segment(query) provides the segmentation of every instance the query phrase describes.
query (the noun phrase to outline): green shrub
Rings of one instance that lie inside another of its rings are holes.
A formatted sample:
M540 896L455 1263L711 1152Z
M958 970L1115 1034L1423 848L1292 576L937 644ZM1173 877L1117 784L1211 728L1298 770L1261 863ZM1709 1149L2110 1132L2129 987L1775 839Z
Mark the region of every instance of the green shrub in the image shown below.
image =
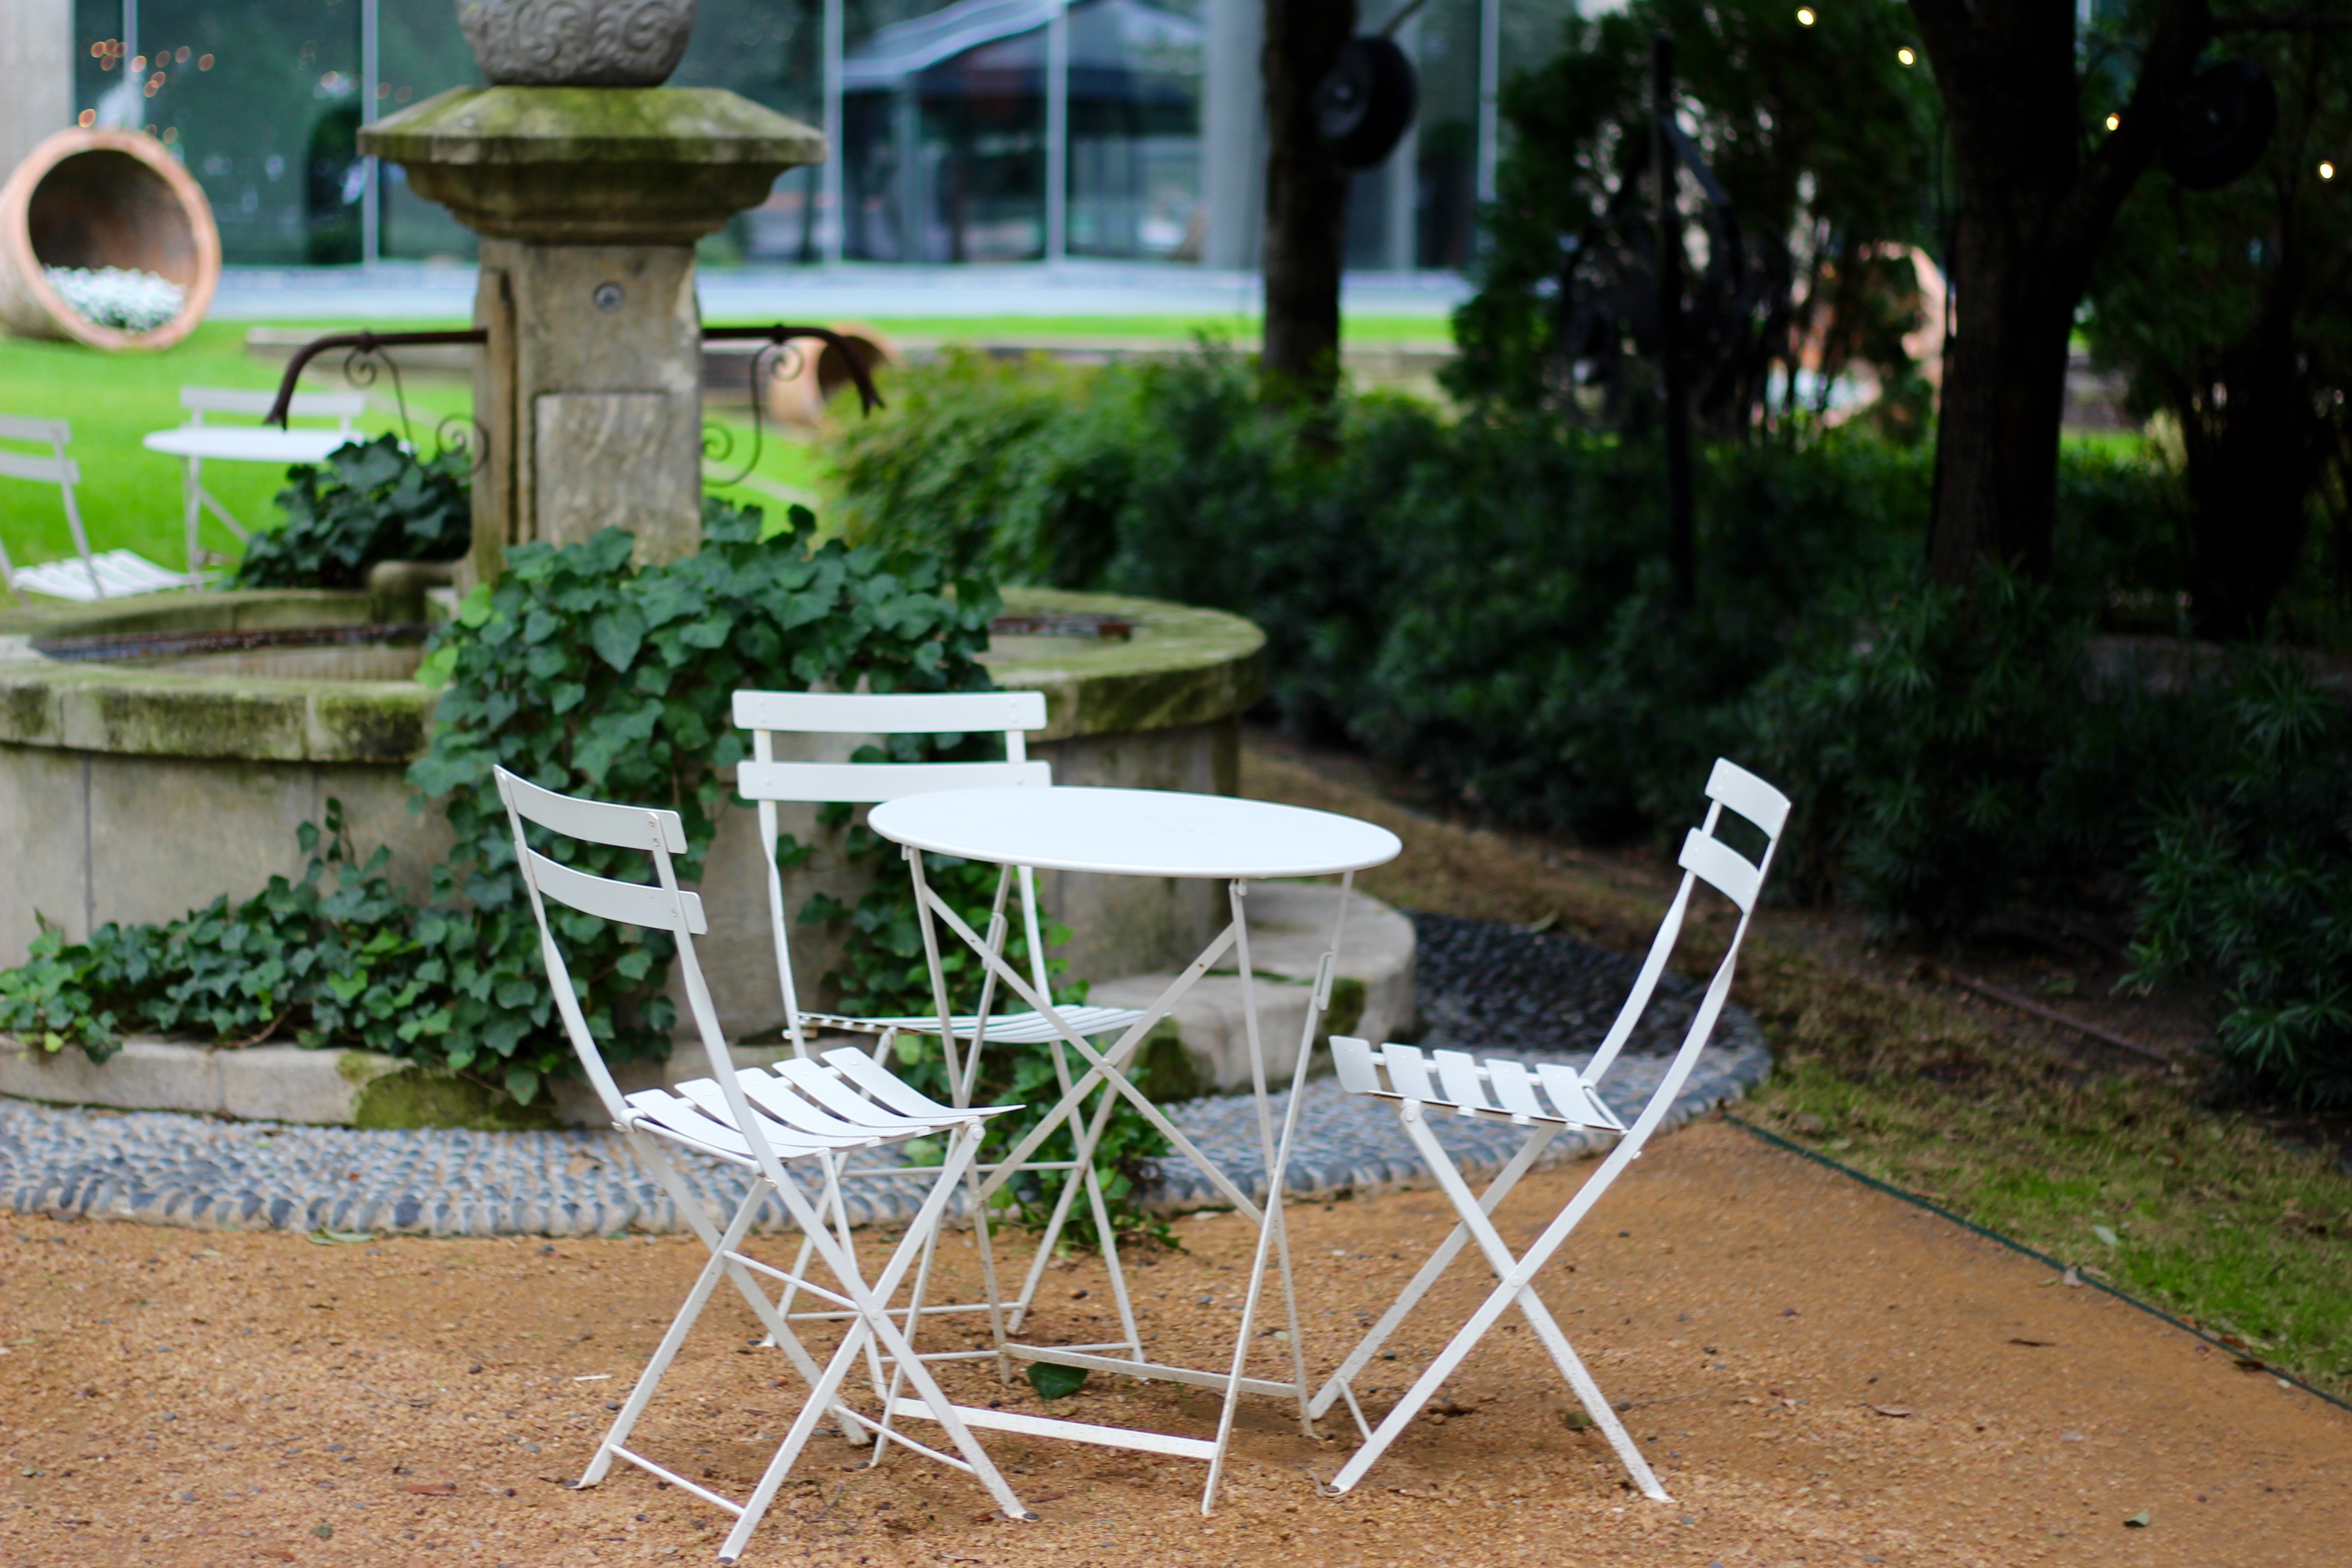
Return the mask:
M1350 738L1512 820L1617 836L1687 812L1691 777L1727 739L1735 703L1780 651L1822 586L1911 557L1925 509L1925 456L1846 437L1712 450L1701 484L1702 604L1687 617L1672 615L1655 574L1664 538L1655 454L1550 416L1490 408L1455 421L1412 399L1378 395L1341 400L1335 441L1312 438L1306 414L1261 399L1248 362L1215 346L1171 362L1089 372L963 359L915 375L896 409L844 437L843 475L856 536L992 563L1015 579L1148 595L1241 612L1265 629L1270 692L1286 724L1314 735Z
M254 533L234 578L235 586L253 588L355 588L364 585L369 567L383 560L446 561L460 558L472 548L472 524L465 452L420 460L389 434L340 447L322 463L289 468L289 486L276 498L287 519L280 527Z
M2146 889L2134 958L2142 981L2189 976L2219 983L2227 1010L2216 1028L2217 1050L2241 1089L2317 1109L2352 1104L2352 718L2339 695L2321 690L2301 665L2286 657L2247 659L2234 673L2226 710L2226 740L2215 766L2189 779L2138 866Z

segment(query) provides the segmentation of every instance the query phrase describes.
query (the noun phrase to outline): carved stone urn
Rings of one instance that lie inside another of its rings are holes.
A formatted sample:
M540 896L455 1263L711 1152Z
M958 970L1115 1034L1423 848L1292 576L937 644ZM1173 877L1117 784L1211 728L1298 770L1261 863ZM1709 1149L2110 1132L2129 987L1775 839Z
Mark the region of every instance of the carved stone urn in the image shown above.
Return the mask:
M684 54L696 17L696 0L457 0L458 24L488 82L494 86L656 87L667 81Z

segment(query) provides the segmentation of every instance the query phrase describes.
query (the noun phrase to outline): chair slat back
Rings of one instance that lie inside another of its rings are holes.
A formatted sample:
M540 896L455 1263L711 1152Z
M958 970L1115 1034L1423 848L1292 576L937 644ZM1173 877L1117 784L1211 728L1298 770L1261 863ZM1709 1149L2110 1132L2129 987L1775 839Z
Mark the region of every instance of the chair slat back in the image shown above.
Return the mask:
M1695 882L1705 881L1730 899L1740 910L1742 921L1721 963L1728 964L1735 959L1790 808L1789 799L1775 787L1727 760L1717 760L1706 787L1710 805L1702 826L1687 835L1678 862L1685 873L1630 993L1584 1077L1596 1084L1612 1065L1648 1007L1681 932ZM1754 860L1717 837L1726 808L1762 829L1767 840L1761 858Z
M0 476L40 483L72 485L79 482L80 477L77 464L73 460L58 456L37 456L0 450Z
M1741 816L1776 840L1780 833L1791 805L1788 797L1775 787L1726 759L1717 760L1705 791L1706 795Z
M194 416L191 423L202 424L205 414L225 414L259 418L270 413L276 401L276 392L188 385L182 385L178 395L182 408ZM361 392L296 392L289 402L289 417L336 418L345 426L367 411L366 395Z
M0 414L0 439L46 445L59 448L70 442L70 425L68 421L42 419Z
M693 891L681 890L675 900L661 886L632 883L591 875L561 864L535 851L529 851L532 878L541 894L573 909L612 921L645 928L677 930L680 907L684 912L685 929L691 935L706 935L708 928L701 901Z
M1745 912L1751 911L1762 879L1761 869L1720 840L1694 828L1686 836L1677 865L1715 887Z
M687 849L682 823L675 811L592 801L559 795L497 766L493 776L509 815L514 848L539 931L551 993L575 1057L617 1125L629 1126L637 1116L654 1115L713 1149L751 1160L773 1184L786 1181L781 1160L827 1146L756 1117L736 1073L692 941L709 928L698 897L678 886L672 858ZM676 972L684 990L688 1014L700 1037L713 1077L702 1085L719 1100L701 1108L718 1120L707 1127L667 1121L682 1111L643 1104L621 1094L583 1013L562 949L546 912L549 900L600 919L667 931L676 942ZM566 837L646 854L655 879L648 885L581 872L535 850L528 841L527 822Z
M658 845L669 855L683 855L688 847L681 819L676 811L609 804L560 795L500 770L502 797L523 818L558 833L605 846L650 852Z
M1045 694L1034 691L929 693L829 693L738 690L730 704L735 725L752 731L753 758L737 766L737 793L758 806L771 908L772 931L789 1039L801 1056L808 1049L793 975L789 918L775 858L781 832L776 806L782 803L873 805L921 794L968 788L1050 786L1051 764L1026 759L1025 732L1046 725ZM780 761L774 756L778 735L968 735L988 732L1003 736L1004 762L872 763ZM1031 935L1033 975L1041 992L1048 988L1045 957L1037 933L1033 880L1025 872L1020 877L1023 928Z
M847 734L944 734L1038 730L1046 724L1045 698L1040 691L1004 691L950 693L824 693L743 690L733 694L733 721L737 728L773 731Z
M959 789L995 787L1042 787L1051 784L1051 766L1045 762L879 763L779 762L739 763L737 777L738 795L753 801L877 804L917 795Z

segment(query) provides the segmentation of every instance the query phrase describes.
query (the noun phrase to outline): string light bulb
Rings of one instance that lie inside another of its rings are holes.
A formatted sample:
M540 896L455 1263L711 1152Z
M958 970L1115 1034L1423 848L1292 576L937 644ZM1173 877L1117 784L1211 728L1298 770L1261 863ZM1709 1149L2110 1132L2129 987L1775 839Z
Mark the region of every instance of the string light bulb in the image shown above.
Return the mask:
M2119 114L2112 112L2105 117L2105 129L2111 133L2120 128L2120 118Z
M2336 168L2332 162L2322 161L2318 165L2318 175L2324 181L2330 181L2335 177Z
M1810 27L1815 24L1817 14L1810 7L1800 7L1796 13L1796 18L1801 26Z
M1898 62L1906 68L1916 65L1916 57L1915 51L1906 46L1896 50Z

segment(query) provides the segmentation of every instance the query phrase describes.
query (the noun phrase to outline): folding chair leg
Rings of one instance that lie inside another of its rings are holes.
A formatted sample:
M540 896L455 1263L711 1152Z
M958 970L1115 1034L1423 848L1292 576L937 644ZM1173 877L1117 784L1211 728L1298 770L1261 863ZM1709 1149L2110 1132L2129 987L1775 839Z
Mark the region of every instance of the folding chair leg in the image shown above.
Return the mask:
M1645 1497L1657 1501L1670 1500L1613 1411L1529 1282L1513 1285L1513 1277L1530 1272L1530 1258L1514 1258L1485 1212L1427 1125L1417 1101L1400 1105L1401 1119L1486 1257L1499 1283L1332 1481L1329 1489L1340 1493L1352 1489L1511 1304L1518 1307ZM1549 1256L1531 1258L1538 1268ZM1558 1238L1547 1232L1546 1240L1556 1247Z
M738 1206L737 1211L633 1388L630 1394L575 1487L583 1489L598 1485L609 1471L615 1449L625 1447L629 1436L729 1265L726 1254L739 1247L759 1204L761 1194L756 1186Z
M1319 1419L1339 1395L1347 1394L1353 1410L1352 1384L1472 1239L1467 1226L1457 1224L1393 1303L1318 1393L1309 1409ZM1491 1215L1552 1141L1557 1128L1539 1126L1491 1183L1478 1203L1481 1212ZM1359 1410L1356 1416L1360 1429L1370 1435Z

